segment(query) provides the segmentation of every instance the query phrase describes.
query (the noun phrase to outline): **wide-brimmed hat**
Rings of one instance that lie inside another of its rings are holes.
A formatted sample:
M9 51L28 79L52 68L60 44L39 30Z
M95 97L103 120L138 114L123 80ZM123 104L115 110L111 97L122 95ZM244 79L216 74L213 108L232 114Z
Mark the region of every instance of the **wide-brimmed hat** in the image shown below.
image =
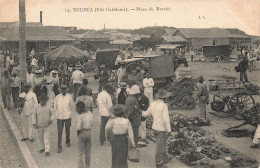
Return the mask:
M82 68L80 63L78 63L80 62L76 63L74 68L77 69L81 69Z
M124 82L121 82L120 84L120 88L126 88L127 86L128 85Z
M67 90L67 85L62 85L61 84L60 89L64 91Z
M124 114L126 112L127 108L125 105L119 104L114 105L111 109L111 112L116 116L122 114Z
M165 91L167 90L160 88L162 89L159 89L157 93L156 92L155 97L160 98L167 98L172 95L170 94L172 93Z
M41 74L42 72L42 70L35 70L35 74Z
M46 101L50 98L45 94L44 93L40 95L39 98L40 101L44 101L45 100Z
M138 93L140 93L140 89L138 85L133 85L130 90L130 95L140 94Z
M58 71L56 70L52 70L51 73L54 74L58 74Z
M199 82L205 81L204 80L203 76L199 76L198 79Z

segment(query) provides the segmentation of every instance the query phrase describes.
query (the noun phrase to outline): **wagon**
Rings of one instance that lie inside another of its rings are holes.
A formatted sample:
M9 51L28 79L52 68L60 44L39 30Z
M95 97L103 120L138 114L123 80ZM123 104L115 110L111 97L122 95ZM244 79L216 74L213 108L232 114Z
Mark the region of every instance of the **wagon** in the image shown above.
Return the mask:
M195 85L196 81L196 79L193 79L193 77L188 78L184 76L166 86L167 91L171 93L171 96L167 99L169 105L171 106L175 105L178 107L183 107L188 110L191 109L195 108L196 102L194 97L194 93L198 90L197 86Z
M100 76L99 71L100 73L100 67L103 63L105 65L106 69L107 69L110 76L115 77L115 73L118 68L117 64L116 66L115 64L117 57L119 54L120 50L118 49L101 49L103 50L98 50L96 54L96 74L98 75L95 75L97 79L97 76Z
M145 71L149 71L151 76L154 80L155 84L154 89L155 91L159 89L160 87L164 87L168 85L169 83L173 82L173 78L175 75L175 71L178 67L180 64L184 64L186 67L188 66L187 61L185 58L177 55L177 48L181 46L177 45L160 45L156 47L157 51L157 55L142 55L134 56L134 58L126 60L121 61L120 63L124 63L126 66L127 74L129 74L138 67L140 67L140 69Z
M213 111L220 112L224 112L228 113L234 117L236 119L243 119L242 115L241 114L245 111L249 110L250 109L255 105L255 101L251 94L247 92L246 85L245 87L245 82L238 81L237 82L235 78L225 78L227 79L215 80L210 80L209 90L214 94L212 103L211 104L211 108ZM226 106L227 106L227 111L224 111Z
M121 61L120 64L125 64L126 72L127 70L127 75L131 74L138 66L141 71L149 71L150 74L153 79L155 84L154 88L155 92L157 90L161 87L163 87L172 82L172 78L174 75L174 65L173 58L172 56L160 55L141 55L139 56L135 56L135 58L130 59Z
M230 62L230 56L232 49L231 51L231 46L229 45L206 45L208 46L203 46L203 56L205 57L205 61L210 62L217 62L219 61Z

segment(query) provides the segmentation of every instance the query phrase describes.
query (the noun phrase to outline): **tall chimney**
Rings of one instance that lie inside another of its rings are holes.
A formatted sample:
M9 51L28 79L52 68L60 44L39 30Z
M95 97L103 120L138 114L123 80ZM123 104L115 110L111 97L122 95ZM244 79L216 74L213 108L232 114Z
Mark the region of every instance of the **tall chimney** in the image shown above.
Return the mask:
M42 25L42 15L43 11L40 11L40 22Z

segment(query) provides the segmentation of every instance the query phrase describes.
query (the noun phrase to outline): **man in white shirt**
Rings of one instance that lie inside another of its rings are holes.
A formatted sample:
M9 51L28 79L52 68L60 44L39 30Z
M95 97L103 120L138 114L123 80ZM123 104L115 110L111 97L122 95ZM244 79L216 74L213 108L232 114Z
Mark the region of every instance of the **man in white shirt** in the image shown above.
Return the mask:
M97 101L98 109L101 115L101 119L100 134L100 143L102 146L105 140L106 142L105 132L105 128L106 124L110 117L109 109L113 106L112 99L108 92L106 92L112 88L112 85L108 83L106 85L105 83L103 90L98 94Z
M75 101L79 94L79 89L81 86L83 82L84 75L82 71L79 69L81 69L81 65L78 63L77 63L75 68L76 70L72 73L72 77L71 80L72 78L73 87L73 91L74 101Z
M29 139L30 142L33 142L34 141L33 134L33 130L32 115L34 111L34 110L38 104L37 98L35 94L35 93L30 90L31 84L27 83L24 86L24 92L22 92L19 96L19 97L24 99L25 100L24 105L21 111L22 122L22 126L23 138L22 137L21 141L24 141Z
M67 86L65 85L61 85L60 90L61 88L61 94L57 95L54 101L54 109L56 113L57 122L58 132L58 153L61 153L62 149L61 141L64 124L65 124L66 138L66 143L67 147L70 147L70 135L71 117L72 112L74 109L74 103L71 95L66 93L67 91Z
M146 78L143 79L144 93L144 95L148 97L150 105L152 103L153 99L153 92L154 80L150 77L150 73L148 71L146 74Z
M118 84L119 86L122 81L122 79L126 74L126 69L124 65L122 64L120 64L120 67L117 71L118 80Z
M170 134L171 130L170 120L169 117L168 106L164 102L165 99L170 96L170 93L163 89L159 89L158 93L155 95L159 98L151 104L150 108L153 119L152 129L153 129L156 140L157 145L156 150L155 162L157 168L163 167L167 167L163 164L165 164L171 159L168 155L166 149L166 140L168 135L166 134Z

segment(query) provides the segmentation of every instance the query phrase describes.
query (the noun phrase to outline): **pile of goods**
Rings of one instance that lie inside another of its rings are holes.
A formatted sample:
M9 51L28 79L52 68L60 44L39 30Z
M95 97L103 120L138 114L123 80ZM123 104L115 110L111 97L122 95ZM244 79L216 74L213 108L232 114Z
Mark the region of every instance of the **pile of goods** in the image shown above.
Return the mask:
M184 116L176 113L170 115L170 119L172 131L170 136L167 139L167 149L168 153L173 155L184 163L190 166L199 168L206 167L213 168L216 160L221 159L227 162L230 167L255 167L258 163L256 160L252 159L245 155L235 150L224 147L222 144L217 143L215 138L207 131L202 129L201 126L206 126L211 124L209 120L201 119L197 118L188 118ZM152 125L153 121L152 116L146 120L147 124L147 138L155 142L155 137L153 136Z

